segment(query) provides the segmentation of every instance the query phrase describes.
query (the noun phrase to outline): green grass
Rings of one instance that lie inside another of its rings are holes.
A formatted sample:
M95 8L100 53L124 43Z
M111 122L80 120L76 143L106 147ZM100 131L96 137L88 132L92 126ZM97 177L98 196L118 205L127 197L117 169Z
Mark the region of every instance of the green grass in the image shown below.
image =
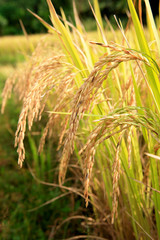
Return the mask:
M9 55L3 54L5 55L1 55L0 58L0 65L11 65L15 67L17 62L24 62L25 58L23 54L15 54L17 55L13 54L15 55L9 54L11 55L7 54Z
M31 212L29 210L36 208L48 201L53 199L63 194L60 188L56 188L51 186L46 186L38 183L32 176L26 164L22 170L17 165L17 154L14 147L14 134L18 118L19 109L12 99L8 102L5 114L0 119L0 136L1 134L0 143L0 187L1 185L0 194L0 219L1 223L0 234L0 239L17 240L26 239L37 239L44 240L48 238L53 228L57 227L61 222L69 217L74 212L80 215L82 214L80 209L80 205L84 205L81 198L68 195L55 201L54 202L35 210ZM41 166L34 166L34 156L32 153L30 145L28 141L26 141L26 161L31 165L33 170L37 176L52 183L57 174L56 173L57 164L55 160L51 165L48 173L48 168L43 169L42 175L38 175L42 170ZM76 225L82 222L78 219L71 224L72 228L70 226L70 221L63 225L62 229L57 230L55 237L57 239L62 239L74 235L77 229ZM56 154L55 148L52 148L52 157L55 158ZM79 234L83 231L80 227L78 227ZM72 201L74 198L74 206Z
M37 207L49 200L53 199L61 194L61 190L57 188L42 186L35 181L31 176L29 172L24 168L22 171L17 168L15 164L12 164L8 162L8 166L6 163L1 164L0 172L1 176L0 182L1 188L0 194L1 198L0 202L1 208L0 207L1 221L1 230L0 239L17 240L26 239L38 239L42 240L47 239L51 231L52 227L56 227L59 223L69 216L72 211L77 211L82 201L77 199L75 207L71 207L70 198L66 198L64 197L46 206L40 208L31 212L29 210ZM70 235L74 234L75 228L70 229L70 226L64 225L65 231L60 230L56 235L56 239L60 239Z

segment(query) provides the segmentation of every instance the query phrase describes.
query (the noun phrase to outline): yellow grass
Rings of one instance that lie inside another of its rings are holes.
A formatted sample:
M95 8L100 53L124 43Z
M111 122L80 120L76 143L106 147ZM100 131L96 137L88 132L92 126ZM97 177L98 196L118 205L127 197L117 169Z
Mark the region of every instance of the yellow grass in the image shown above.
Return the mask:
M21 50L28 50L29 48L28 40L27 40L25 36L21 35L23 36L8 36L0 37L0 54L5 54L3 53L10 54L14 54L20 51ZM45 34L38 34L34 35L29 35L29 39L32 43L35 46L39 41L39 39Z

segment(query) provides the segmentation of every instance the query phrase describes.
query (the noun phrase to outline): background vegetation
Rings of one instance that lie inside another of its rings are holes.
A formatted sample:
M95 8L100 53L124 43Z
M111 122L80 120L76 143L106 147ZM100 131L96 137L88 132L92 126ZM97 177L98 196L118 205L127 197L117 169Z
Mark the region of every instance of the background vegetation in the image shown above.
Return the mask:
M23 34L19 22L19 18L23 21L28 33L35 33L46 32L46 29L32 16L30 14L27 10L28 9L41 16L44 20L48 22L50 21L46 1L44 0L36 1L38 0L30 0L26 1L20 0L15 1L7 0L0 0L0 35L8 35ZM127 9L127 1L123 0L114 1L110 1L100 0L99 2L102 16L106 15L110 19L112 23L116 24L115 23L113 15L115 14L118 18L120 18L122 22L127 22L127 17L126 13ZM96 26L94 19L89 6L88 2L86 0L76 1L77 9L78 9L78 13L81 19L88 30L95 30ZM56 10L59 15L60 13L60 7L62 7L67 17L72 21L74 21L73 12L72 0L54 0L54 5ZM158 15L158 1L151 1L151 3L154 15ZM91 0L91 4L93 1ZM144 18L145 20L145 15Z

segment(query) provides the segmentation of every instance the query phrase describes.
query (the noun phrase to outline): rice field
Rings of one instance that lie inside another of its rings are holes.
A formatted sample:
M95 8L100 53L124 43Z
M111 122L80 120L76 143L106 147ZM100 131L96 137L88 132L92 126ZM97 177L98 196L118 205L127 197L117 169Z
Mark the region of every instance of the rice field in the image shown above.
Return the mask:
M2 105L1 110L5 115L5 108L12 91L22 104L16 131L15 132L15 145L18 155L18 163L22 170L26 160L26 136L33 158L32 175L36 181L43 185L56 186L64 192L59 197L67 198L68 194L73 193L81 198L86 207L87 216L72 215L69 219L85 219L88 230L80 231L79 235L71 235L69 231L62 239L160 239L160 167L159 163L160 109L160 84L159 80L160 72L160 55L159 23L155 24L148 0L145 0L147 15L147 25L144 30L141 21L141 15L138 16L132 1L128 0L130 16L126 30L117 19L118 30L114 30L106 18L110 30L104 29L99 7L97 0L91 7L97 26L97 32L91 33L85 33L74 4L74 11L76 26L74 26L66 20L65 14L62 10L62 19L58 16L50 0L47 1L53 26L50 25L34 13L33 14L42 24L46 26L50 34L43 36L33 36L26 43L23 37L10 51L17 54L16 48L22 49L25 62L20 64L6 82L2 94ZM53 171L54 161L59 163ZM55 146L56 141L56 150L53 155L52 150ZM54 178L54 183L50 180Z

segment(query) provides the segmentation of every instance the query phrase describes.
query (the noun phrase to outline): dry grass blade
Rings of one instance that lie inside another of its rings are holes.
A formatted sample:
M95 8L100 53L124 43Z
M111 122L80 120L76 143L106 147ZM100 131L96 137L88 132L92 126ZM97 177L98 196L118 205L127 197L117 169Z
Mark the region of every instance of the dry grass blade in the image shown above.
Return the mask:
M95 19L101 35L102 37L102 39L106 45L107 43L107 42L104 32L102 24L102 20L100 17L99 20L98 20L98 19L90 2L89 0L89 4ZM99 10L98 4L95 4L98 9L96 9L99 14L101 13L97 10ZM101 20L101 24L99 21L100 19Z
M31 168L27 163L30 172L33 178L39 183L44 185L53 187L57 187L61 189L66 190L70 192L74 193L82 197L83 199L84 197L81 190L79 189L74 188L70 187L68 187L54 183L46 182L41 180L36 177Z
M144 183L143 182L136 179L134 179L130 177L132 180L140 184L144 184L143 185L147 187L145 188L149 188L154 191L160 194L160 191L159 191L156 189L152 187L151 186Z
M70 238L64 239L67 240L71 240L84 239L89 238L87 239L91 239L94 240L92 239L99 240L109 240L106 238L100 237L92 235L78 235L80 236L75 236Z
M155 155L150 153L146 153L144 154L150 157L160 161L160 156Z
M129 217L140 227L147 237L148 237L152 240L154 240L154 238L151 238L153 237L149 235L137 221L127 212L126 212Z
M49 237L49 240L53 239L53 238L59 229L66 223L72 220L79 219L85 220L87 222L93 223L96 221L90 217L80 216L82 215L75 215L77 216L73 216L69 217L62 222L57 226L56 225L56 229L55 227L53 234L52 231Z
M72 193L71 192L67 192L67 193L62 194L48 201L47 201L44 203L36 207L29 210L27 211L30 212L36 211L36 210L45 206L52 203L61 198L63 198L63 197L68 195Z
M71 187L66 187L66 186L54 183L47 182L43 181L36 177L31 168L27 163L30 172L32 176L38 183L48 186L53 187L57 187L63 190L66 190L70 192L70 193L74 193L78 195L83 198L84 198L84 196L82 190L80 189L75 188ZM89 199L88 202L92 203L93 206L103 215L104 215L104 213L103 209L101 210L98 205L97 205L93 202L91 202Z

